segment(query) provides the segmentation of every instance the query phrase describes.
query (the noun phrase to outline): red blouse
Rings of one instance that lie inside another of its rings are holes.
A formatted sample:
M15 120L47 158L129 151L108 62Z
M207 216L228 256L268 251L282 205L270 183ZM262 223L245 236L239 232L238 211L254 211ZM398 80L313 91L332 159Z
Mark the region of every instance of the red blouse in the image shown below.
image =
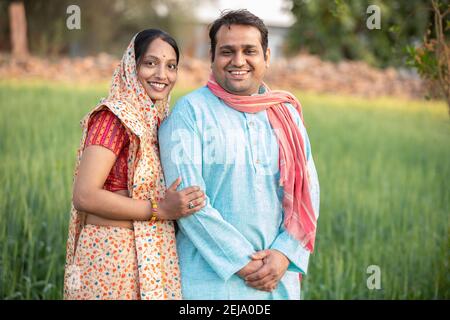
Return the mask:
M104 184L104 189L110 191L127 190L127 161L129 149L129 138L125 128L117 116L112 113L109 109L104 109L94 114L89 121L88 130L88 135L85 144L85 148L91 145L100 145L112 151L117 157L116 161L113 166Z

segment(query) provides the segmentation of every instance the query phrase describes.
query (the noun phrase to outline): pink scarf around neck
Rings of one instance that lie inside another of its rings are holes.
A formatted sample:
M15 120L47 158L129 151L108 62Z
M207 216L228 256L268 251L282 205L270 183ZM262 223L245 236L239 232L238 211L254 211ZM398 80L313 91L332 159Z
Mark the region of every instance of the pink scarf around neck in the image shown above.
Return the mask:
M280 184L284 190L283 202L284 216L284 225L289 234L299 241L303 247L312 252L314 247L317 219L311 201L304 143L300 130L296 124L288 108L284 103L289 103L295 107L303 121L300 102L293 95L285 91L276 90L272 91L264 84L267 92L254 96L241 96L228 93L219 85L211 74L207 86L213 94L224 101L228 106L238 111L248 113L258 113L266 109L269 121L278 139L279 149Z

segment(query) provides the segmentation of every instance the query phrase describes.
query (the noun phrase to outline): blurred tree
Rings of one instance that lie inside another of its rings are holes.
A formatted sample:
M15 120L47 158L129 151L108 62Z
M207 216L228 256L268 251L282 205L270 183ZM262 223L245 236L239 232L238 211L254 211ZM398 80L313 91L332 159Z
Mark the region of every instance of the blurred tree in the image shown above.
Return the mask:
M121 54L133 35L143 29L154 27L160 28L170 33L178 39L188 35L190 30L182 27L184 23L190 19L190 11L195 0L108 0L23 0L27 16L29 45L31 53L39 55L54 55L61 54L82 55L94 54L103 51L117 55ZM81 29L69 30L66 25L66 20L70 15L65 12L70 4L79 6L81 14ZM3 44L4 39L9 39L10 30L7 19L0 19L0 50L11 50L10 46ZM11 0L0 0L0 13L2 17L7 15L8 5Z
M11 30L10 35L12 50L13 59L14 58L18 60L25 59L29 53L28 49L27 28L27 24L24 3L23 5L23 1L14 1L9 3L8 9L9 11L10 29Z
M422 43L418 47L408 46L407 51L409 55L407 62L409 66L416 68L420 75L427 83L429 90L431 96L443 97L447 103L450 116L450 31L450 20L445 18L450 15L450 5L443 1L431 0L431 6L434 18L433 23L431 23Z
M317 54L325 59L336 61L341 59L362 60L376 66L398 65L403 63L404 49L406 45L419 41L426 29L427 24L432 18L428 8L429 1L425 0L333 0L292 0L291 11L298 20L291 29L288 46L290 52L298 52L298 50L305 49L313 54ZM370 4L380 7L381 19L381 28L369 30L365 22L372 15L366 11Z

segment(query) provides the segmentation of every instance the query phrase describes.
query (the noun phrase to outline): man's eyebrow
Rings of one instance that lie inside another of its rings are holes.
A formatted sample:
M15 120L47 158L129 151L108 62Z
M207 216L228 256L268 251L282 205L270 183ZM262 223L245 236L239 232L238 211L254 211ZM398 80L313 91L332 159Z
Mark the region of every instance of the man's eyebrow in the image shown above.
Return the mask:
M259 47L257 45L249 44L243 44L245 45L241 45L240 47L246 49L255 48ZM226 49L233 50L237 47L236 46L228 45L222 45L224 46L220 46L219 49Z
M258 48L258 47L257 45L249 44L245 44L247 45L242 45L243 48L248 49L254 48Z

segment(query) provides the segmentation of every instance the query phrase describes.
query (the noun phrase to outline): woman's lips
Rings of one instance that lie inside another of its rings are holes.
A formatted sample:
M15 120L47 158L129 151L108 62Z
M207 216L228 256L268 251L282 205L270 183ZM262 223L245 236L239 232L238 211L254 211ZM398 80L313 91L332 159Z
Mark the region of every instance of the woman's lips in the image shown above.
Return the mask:
M150 81L147 81L148 85L154 90L158 92L161 92L165 90L168 85L163 83Z

